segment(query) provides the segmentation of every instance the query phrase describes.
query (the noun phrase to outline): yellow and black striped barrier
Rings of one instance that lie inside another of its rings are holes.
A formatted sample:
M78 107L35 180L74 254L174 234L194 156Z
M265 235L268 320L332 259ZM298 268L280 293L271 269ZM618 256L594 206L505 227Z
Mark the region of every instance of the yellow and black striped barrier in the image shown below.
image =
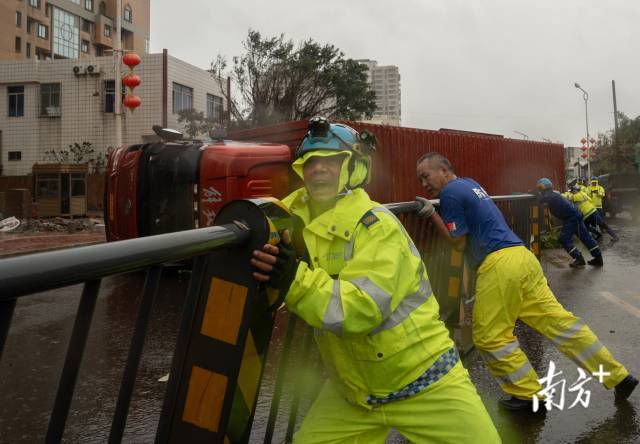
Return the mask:
M206 257L205 263L195 265L188 297L185 315L191 321L184 321L181 329L156 442L173 442L242 443L248 441L275 315L272 305L276 304L277 295L270 301L264 288L253 280L249 260L254 249L260 249L267 242L278 243L281 230L292 227L288 210L275 199L256 199L231 202L222 209L216 219L216 225L235 223L251 227L251 239L246 245L213 252Z

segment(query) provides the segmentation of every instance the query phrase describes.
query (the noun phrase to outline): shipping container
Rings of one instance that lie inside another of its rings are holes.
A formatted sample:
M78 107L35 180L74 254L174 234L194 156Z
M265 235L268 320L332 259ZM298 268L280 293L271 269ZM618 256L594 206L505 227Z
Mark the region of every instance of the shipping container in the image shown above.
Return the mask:
M370 124L359 122L341 121L359 131L368 130L377 136L378 145L373 164L372 181L366 189L374 199L383 203L413 200L415 196L424 194L415 175L417 159L426 152L437 151L449 158L455 167L457 175L475 179L492 195L504 195L528 191L534 188L537 180L542 177L548 177L556 184L564 185L564 168L563 145L551 143L510 139L503 136L445 129L431 130ZM291 148L293 153L307 131L307 121L305 120L234 132L229 136L235 140L249 140L285 144Z

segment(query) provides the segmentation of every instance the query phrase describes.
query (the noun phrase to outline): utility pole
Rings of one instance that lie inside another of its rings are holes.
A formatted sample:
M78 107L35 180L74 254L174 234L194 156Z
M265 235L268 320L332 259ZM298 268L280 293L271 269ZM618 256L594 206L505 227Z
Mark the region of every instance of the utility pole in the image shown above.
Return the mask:
M621 166L620 163L620 150L618 142L618 133L619 129L618 124L618 118L617 105L615 85L615 80L612 80L613 107L614 113L614 129L613 148L614 152L616 169L619 171Z
M122 57L121 40L121 20L122 16L121 5L121 0L116 0L116 14L115 21L116 25L115 29L114 48L115 77L114 84L114 99L115 135L115 147L116 149L122 145L122 91L121 64Z

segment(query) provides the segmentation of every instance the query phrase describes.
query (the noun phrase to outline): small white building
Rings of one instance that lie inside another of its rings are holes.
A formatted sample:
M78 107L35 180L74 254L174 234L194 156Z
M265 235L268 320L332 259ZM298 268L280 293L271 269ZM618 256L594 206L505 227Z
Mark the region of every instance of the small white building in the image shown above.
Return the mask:
M13 61L0 61L0 175L11 176L30 174L34 163L48 160L45 152L52 150L65 150L70 144L88 142L99 156L115 145L114 89L115 67L113 57L95 57L88 59L58 59L50 61L21 60ZM141 84L133 92L141 98L142 105L133 112L123 109L122 128L123 144L140 143L156 139L151 126L156 125L178 129L183 128L178 122L178 112L183 109L194 108L213 120L222 121L226 107L220 87L208 71L189 64L169 55L166 50L162 53L141 55L142 61L133 71L141 78ZM126 74L129 68L123 65L122 74Z

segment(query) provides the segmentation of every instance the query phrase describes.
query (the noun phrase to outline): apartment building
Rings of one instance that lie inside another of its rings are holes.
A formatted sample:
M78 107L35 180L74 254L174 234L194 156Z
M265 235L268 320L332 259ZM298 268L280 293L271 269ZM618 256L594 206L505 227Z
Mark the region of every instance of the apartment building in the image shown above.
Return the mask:
M111 54L115 30L116 0L0 0L0 60L17 60L26 59L41 60L65 58L80 59L87 59ZM132 50L140 54L149 53L150 17L150 0L121 0L121 27L122 49Z
M32 60L0 61L0 175L29 175L34 163L50 160L46 151L66 149L71 144L89 142L99 155L105 154L109 148L115 146L115 125L114 110L115 88L115 67L113 57L95 57L82 59L59 59L36 63ZM219 121L223 119L226 106L221 89L208 71L194 66L169 55L166 50L162 53L142 55L142 62L134 70L141 78L141 85L134 90L143 102L134 112L127 111L122 119L123 143L130 144L156 140L152 125L183 129L178 122L179 110L192 108L204 112L207 117Z
M368 67L368 81L372 88L376 94L376 102L377 108L372 119L367 121L375 123L400 126L401 122L401 90L399 68L393 65L383 66L378 66L377 61L373 60L364 59L358 61Z

